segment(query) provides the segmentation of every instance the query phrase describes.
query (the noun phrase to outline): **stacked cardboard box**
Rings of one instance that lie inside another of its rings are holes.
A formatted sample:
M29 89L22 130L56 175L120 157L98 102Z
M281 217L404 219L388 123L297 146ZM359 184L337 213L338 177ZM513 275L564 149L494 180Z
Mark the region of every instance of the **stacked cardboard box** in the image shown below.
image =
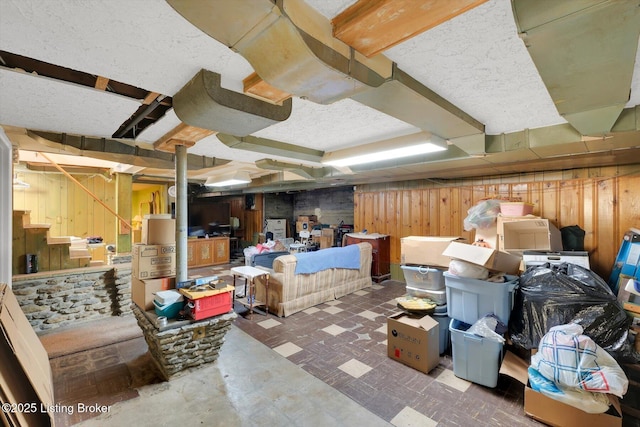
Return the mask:
M142 243L133 245L132 270L132 301L145 311L154 309L153 299L156 292L175 288L176 260L175 229L175 220L166 215L148 215L143 219L142 228Z
M296 232L298 233L301 231L311 231L318 222L317 215L302 215L297 217L296 226Z

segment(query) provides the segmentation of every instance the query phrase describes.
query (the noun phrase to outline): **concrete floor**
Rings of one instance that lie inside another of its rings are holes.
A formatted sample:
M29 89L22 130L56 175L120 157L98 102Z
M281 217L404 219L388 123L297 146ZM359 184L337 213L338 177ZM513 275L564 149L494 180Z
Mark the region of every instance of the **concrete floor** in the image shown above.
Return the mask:
M105 402L101 395L96 395L95 403L108 407L107 412L100 414L56 414L57 427L72 426L163 426L167 425L182 426L204 425L209 426L256 426L261 425L284 426L342 426L365 425L372 427L391 425L355 402L248 335L234 325L227 334L218 360L213 364L179 374L168 381L160 381L137 388L137 396L120 396L121 402ZM146 344L142 338L111 344L126 347L131 359L141 359L137 353L146 352ZM54 382L61 393L70 387L78 387L71 382L56 380L64 368L54 364ZM81 393L86 398L77 400L85 405L93 404L90 388L79 386ZM63 408L71 407L78 412L78 403L67 399L60 403ZM74 361L82 363L81 353L76 353ZM138 361L138 366L147 364L149 360L142 362ZM153 370L149 365L141 370ZM112 381L103 377L104 384ZM100 378L90 382L101 383ZM148 376L142 383L149 383Z

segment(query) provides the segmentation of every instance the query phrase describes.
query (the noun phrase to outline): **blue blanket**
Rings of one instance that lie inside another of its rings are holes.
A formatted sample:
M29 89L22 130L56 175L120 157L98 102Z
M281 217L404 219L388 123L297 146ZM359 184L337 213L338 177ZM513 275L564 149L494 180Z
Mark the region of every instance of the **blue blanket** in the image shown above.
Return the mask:
M301 253L293 254L297 259L295 274L309 274L328 269L335 268L360 269L360 248L356 245L349 245L344 247L340 247L328 248L313 252Z

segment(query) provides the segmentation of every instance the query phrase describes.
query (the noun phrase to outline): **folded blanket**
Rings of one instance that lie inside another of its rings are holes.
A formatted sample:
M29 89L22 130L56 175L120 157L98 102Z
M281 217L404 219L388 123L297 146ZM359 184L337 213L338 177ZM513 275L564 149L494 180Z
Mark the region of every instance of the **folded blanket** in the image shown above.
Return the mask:
M309 274L328 269L335 268L360 269L360 248L356 245L349 245L344 247L328 248L313 252L300 253L294 254L297 259L295 271L295 274Z

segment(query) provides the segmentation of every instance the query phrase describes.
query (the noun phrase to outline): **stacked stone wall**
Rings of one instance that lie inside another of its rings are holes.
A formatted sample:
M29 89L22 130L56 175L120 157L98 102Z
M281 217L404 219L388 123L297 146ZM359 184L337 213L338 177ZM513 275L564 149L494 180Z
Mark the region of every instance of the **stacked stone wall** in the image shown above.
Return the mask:
M25 315L36 332L41 332L80 322L113 316L131 314L131 269L128 265L118 269L110 266L67 270L14 276L12 280L12 289Z
M218 357L225 336L237 316L235 312L231 312L192 323L187 323L175 327L159 328L133 303L132 310L143 333L151 354L163 375L168 380L173 376L185 370L214 362Z

